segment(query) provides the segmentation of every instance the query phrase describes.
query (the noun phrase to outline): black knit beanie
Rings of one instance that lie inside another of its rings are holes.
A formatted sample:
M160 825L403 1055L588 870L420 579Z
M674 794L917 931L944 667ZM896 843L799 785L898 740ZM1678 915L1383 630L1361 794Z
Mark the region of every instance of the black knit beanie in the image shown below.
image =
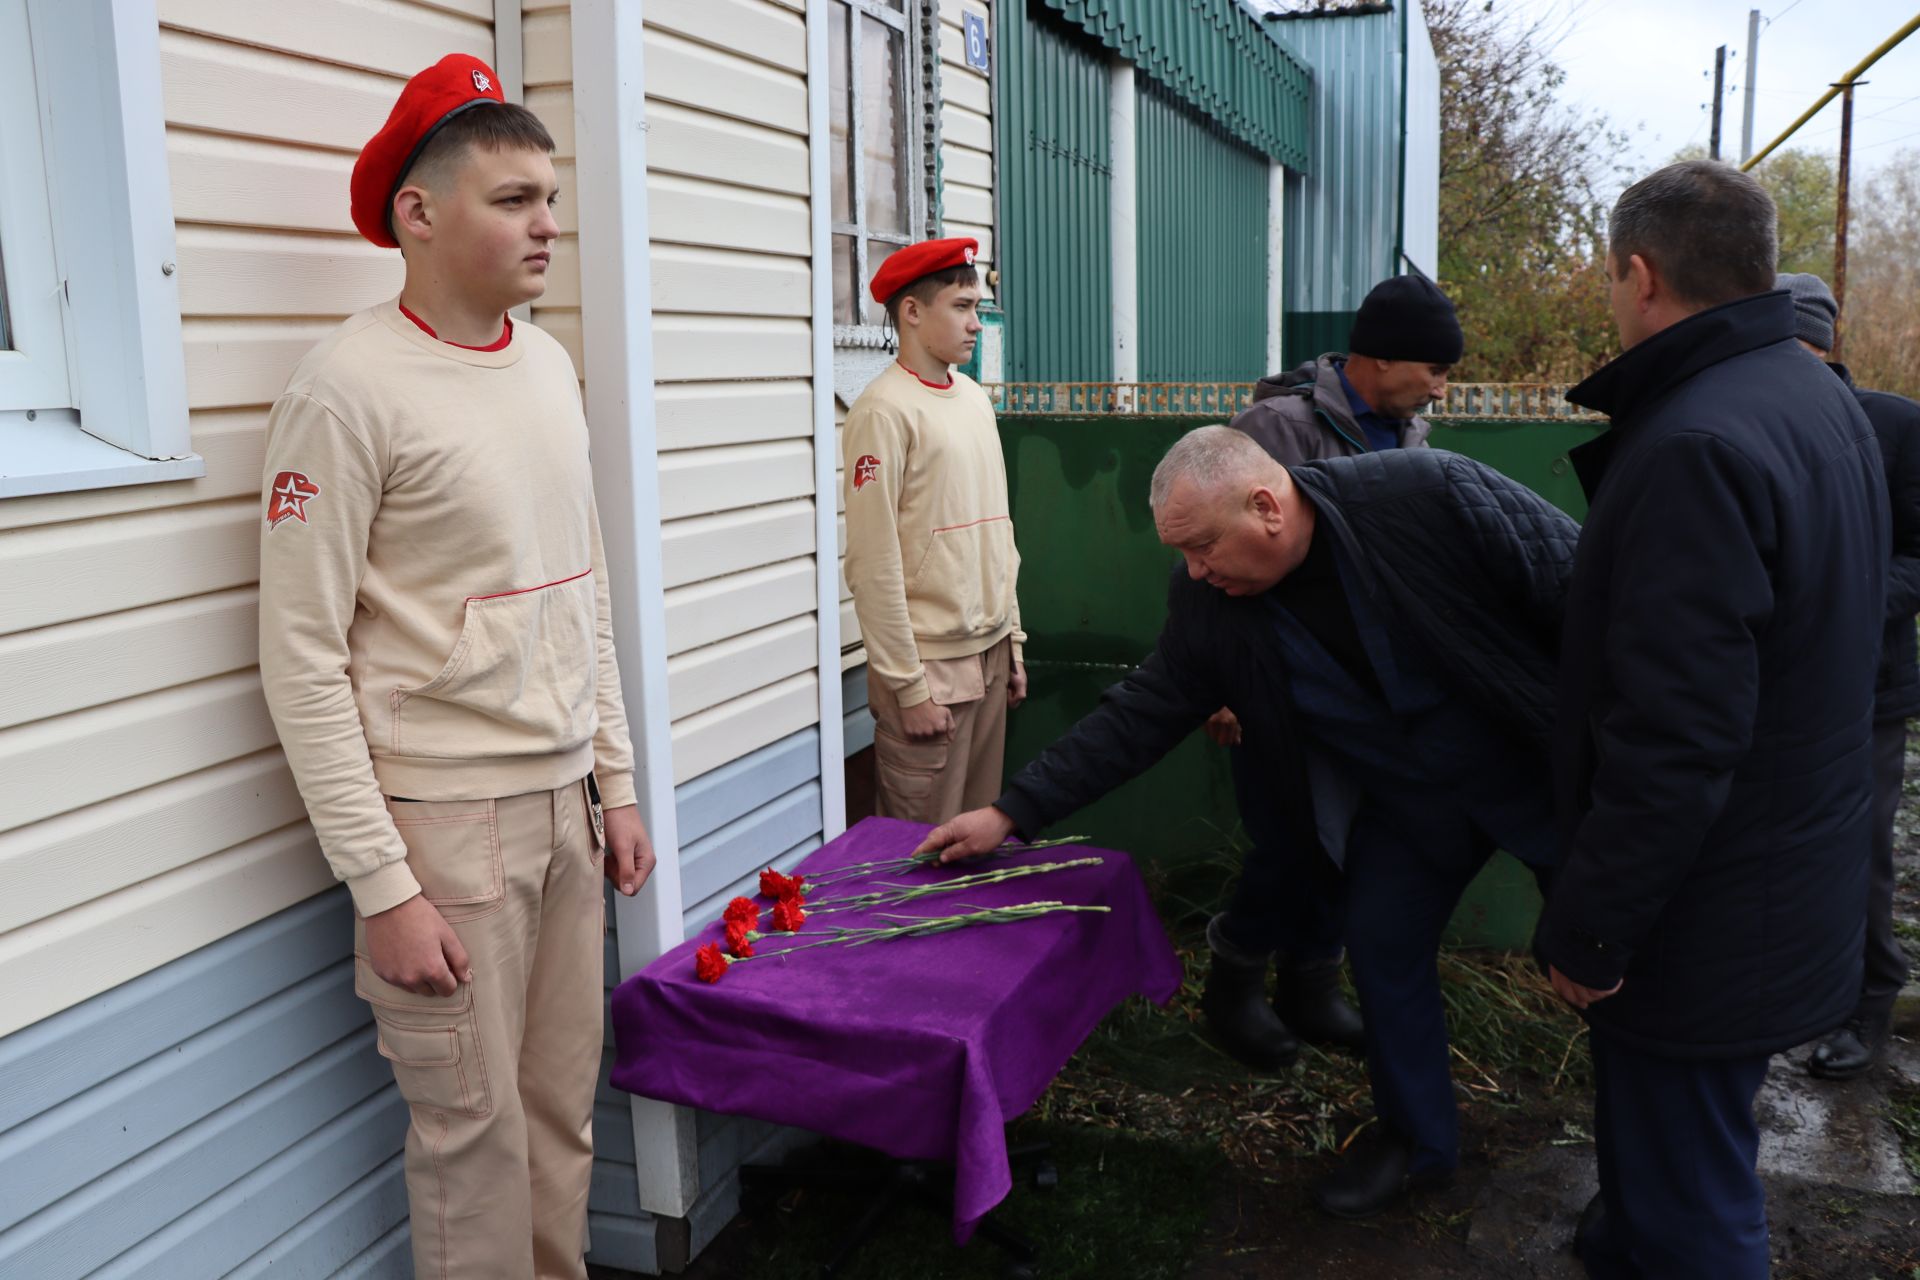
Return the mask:
M1464 337L1451 301L1434 283L1422 277L1410 274L1393 277L1375 286L1359 308L1349 336L1347 352L1387 360L1403 360L1452 365L1460 360L1464 350Z

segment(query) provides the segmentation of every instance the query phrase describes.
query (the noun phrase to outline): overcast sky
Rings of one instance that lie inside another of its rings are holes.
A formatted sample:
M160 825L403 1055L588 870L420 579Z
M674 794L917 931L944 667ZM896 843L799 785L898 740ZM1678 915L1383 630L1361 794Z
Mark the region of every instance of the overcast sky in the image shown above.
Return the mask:
M1630 162L1639 177L1689 143L1707 144L1715 47L1729 45L1723 125L1723 155L1738 160L1747 63L1747 29L1752 0L1494 0L1518 14L1549 17L1569 32L1558 48L1558 61L1566 71L1565 100L1601 111L1632 136ZM1773 0L1759 5L1762 16L1755 101L1754 149L1761 149L1804 111L1821 93L1920 10L1920 0ZM1920 33L1915 33L1867 72L1855 94L1854 163L1857 176L1906 147L1920 147ZM1786 145L1837 150L1841 110L1837 97Z

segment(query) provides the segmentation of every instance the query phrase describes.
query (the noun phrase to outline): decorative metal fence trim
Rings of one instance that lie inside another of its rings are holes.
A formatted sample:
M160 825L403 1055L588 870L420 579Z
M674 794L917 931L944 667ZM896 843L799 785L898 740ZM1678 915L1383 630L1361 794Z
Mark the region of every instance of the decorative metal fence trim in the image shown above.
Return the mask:
M1124 383L1094 382L1016 382L982 384L998 414L1005 415L1087 416L1123 415L1229 418L1254 403L1255 382ZM1605 421L1604 416L1575 406L1564 398L1568 385L1541 383L1452 383L1442 404L1426 415L1430 420L1515 421Z

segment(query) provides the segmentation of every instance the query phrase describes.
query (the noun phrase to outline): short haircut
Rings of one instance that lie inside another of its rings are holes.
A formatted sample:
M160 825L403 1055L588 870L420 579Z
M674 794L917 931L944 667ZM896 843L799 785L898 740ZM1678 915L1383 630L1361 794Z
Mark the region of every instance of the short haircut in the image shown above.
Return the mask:
M1770 291L1775 287L1777 252L1777 214L1772 198L1754 178L1723 162L1691 159L1670 164L1629 187L1618 200L1609 219L1609 248L1617 277L1624 278L1629 259L1636 254L1652 264L1680 302L1703 309Z
M1176 442L1153 471L1150 488L1150 506L1157 512L1163 507L1175 484L1184 478L1196 487L1204 498L1213 498L1232 485L1269 481L1280 466L1252 436L1228 426L1210 425L1188 432Z
M900 305L910 295L924 305L930 304L940 291L951 285L976 286L980 283L979 274L972 264L962 264L940 270L919 278L898 290L885 304L886 322L897 330Z
M433 133L394 189L413 183L435 189L443 188L474 148L495 151L523 149L551 153L555 144L547 128L533 112L518 104L504 103L488 106L472 106L449 119Z

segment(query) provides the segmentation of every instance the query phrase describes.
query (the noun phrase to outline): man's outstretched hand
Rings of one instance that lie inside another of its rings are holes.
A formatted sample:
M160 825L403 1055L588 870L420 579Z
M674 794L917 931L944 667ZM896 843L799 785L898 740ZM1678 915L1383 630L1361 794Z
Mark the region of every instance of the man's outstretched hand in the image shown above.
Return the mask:
M939 850L938 861L943 864L967 860L985 855L1002 845L1014 830L1014 821L996 807L988 806L962 814L932 831L915 851L915 855Z

